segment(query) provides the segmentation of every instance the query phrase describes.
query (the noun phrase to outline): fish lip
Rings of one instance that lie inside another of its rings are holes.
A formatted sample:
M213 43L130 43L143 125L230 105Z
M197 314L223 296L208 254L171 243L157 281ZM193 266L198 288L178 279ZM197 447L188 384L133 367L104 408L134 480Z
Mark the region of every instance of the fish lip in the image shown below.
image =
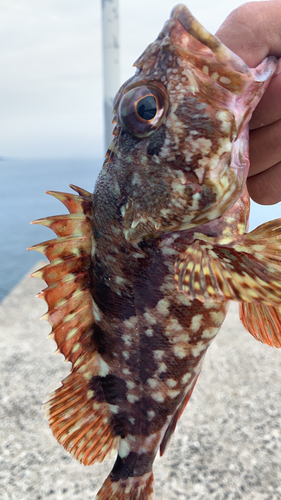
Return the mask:
M231 53L231 51L225 47L219 39L207 31L196 19L189 10L184 4L177 4L172 10L170 15L170 19L177 19L183 26L187 32L193 37L211 49L215 54L220 51L222 47Z
M239 56L234 53L227 47L215 36L210 33L201 25L184 4L178 4L173 9L170 16L170 21L179 21L189 35L211 51L215 57L218 63L220 63L224 66L230 68L232 72L241 75L244 80L251 82L253 78L252 72L248 66Z

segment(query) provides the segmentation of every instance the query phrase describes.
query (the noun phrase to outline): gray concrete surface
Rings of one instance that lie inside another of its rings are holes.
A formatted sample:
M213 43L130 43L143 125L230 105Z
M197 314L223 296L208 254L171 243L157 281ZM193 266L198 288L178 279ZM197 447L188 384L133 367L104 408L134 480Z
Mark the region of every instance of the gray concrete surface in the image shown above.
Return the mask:
M240 325L236 306L232 304L229 314L220 333L213 343L206 357L204 368L191 400L179 424L165 456L156 460L155 469L155 480L156 499L173 500L237 499L250 500L281 500L281 352L258 343ZM87 467L82 466L69 456L53 437L41 409L41 403L68 373L69 365L63 364L61 355L54 357L55 343L46 338L51 328L45 321L39 322L39 318L46 310L45 303L34 296L44 286L42 281L25 277L0 306L0 500L92 500L111 467L113 458L104 464Z

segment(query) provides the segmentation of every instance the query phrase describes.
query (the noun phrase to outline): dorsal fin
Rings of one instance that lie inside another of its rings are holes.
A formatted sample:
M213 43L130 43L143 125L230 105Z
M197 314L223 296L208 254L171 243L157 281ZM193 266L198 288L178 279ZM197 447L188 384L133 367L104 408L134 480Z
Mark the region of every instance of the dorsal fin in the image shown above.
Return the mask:
M70 214L39 219L33 223L45 225L54 231L58 237L30 248L41 252L49 259L50 263L31 275L44 279L48 286L38 295L48 303L48 310L42 319L47 319L53 328L50 337L54 339L58 349L73 365L71 374L63 381L63 385L52 394L45 406L50 426L56 438L75 458L86 465L103 460L110 450L116 447L118 441L111 423L111 412L107 404L100 401L91 384L92 377L99 375L104 369L105 363L96 349L95 340L95 330L97 326L90 289L92 236L92 195L81 188L71 186L79 195L49 191L69 209Z
M72 456L85 465L90 465L96 462L101 462L105 459L109 452L117 446L118 439L110 422L110 412L107 404L99 402L97 396L91 386L91 382L83 375L88 372L81 373L73 371L62 383L62 386L51 394L44 407L51 428L54 435L57 439Z
M52 327L52 336L56 342L59 350L67 359L73 362L77 360L82 351L82 345L77 349L78 342L94 322L92 299L89 287L91 260L91 249L92 217L91 213L92 201L92 194L77 187L71 186L79 195L56 192L48 192L63 203L71 213L37 220L32 223L45 225L56 233L57 238L50 240L38 245L34 245L31 249L42 252L51 263L31 275L42 278L49 285L38 296L45 299L48 305L48 311L43 318L48 320ZM75 353L72 352L75 344Z

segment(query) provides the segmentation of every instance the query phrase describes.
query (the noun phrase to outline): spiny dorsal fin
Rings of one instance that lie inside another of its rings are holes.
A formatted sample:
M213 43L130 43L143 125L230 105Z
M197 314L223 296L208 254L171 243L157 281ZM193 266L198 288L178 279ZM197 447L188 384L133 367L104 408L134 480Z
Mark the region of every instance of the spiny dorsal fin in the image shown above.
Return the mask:
M56 342L60 352L70 361L77 360L82 351L82 345L77 343L94 321L92 309L92 299L89 288L91 245L92 221L91 210L92 202L90 193L79 188L71 186L80 194L76 195L68 193L49 192L62 202L69 210L70 214L45 218L33 222L44 225L53 230L57 234L57 238L50 240L38 245L34 245L31 249L42 252L49 260L50 264L32 274L46 281L48 287L42 291L39 297L45 299L48 305L48 311L43 318L48 320L52 327L52 336Z
M46 281L48 286L38 295L48 303L48 311L41 319L47 319L53 328L50 337L54 339L58 349L73 365L71 374L63 381L63 385L53 393L45 406L50 426L56 438L75 458L86 465L103 460L110 450L116 447L118 441L111 423L111 413L107 403L101 403L91 386L91 378L100 374L103 361L95 346L95 331L96 325L92 297L90 291L92 234L92 196L87 191L71 186L78 194L50 192L68 208L70 214L40 219L34 222L52 229L58 237L31 248L41 252L49 259L50 263L32 275Z
M92 195L87 191L73 185L69 185L74 191L78 192L78 196L71 193L67 193L54 191L47 191L47 194L49 194L56 198L64 204L70 213L83 213L86 215L91 215L92 199Z
M239 242L224 245L217 242L212 242L210 238L196 233L197 238L186 250L175 264L175 279L177 289L191 299L197 299L201 301L210 301L233 300L274 306L279 307L281 299L281 283L279 279L281 272L281 251L280 247L281 231L281 218L264 224L242 238Z

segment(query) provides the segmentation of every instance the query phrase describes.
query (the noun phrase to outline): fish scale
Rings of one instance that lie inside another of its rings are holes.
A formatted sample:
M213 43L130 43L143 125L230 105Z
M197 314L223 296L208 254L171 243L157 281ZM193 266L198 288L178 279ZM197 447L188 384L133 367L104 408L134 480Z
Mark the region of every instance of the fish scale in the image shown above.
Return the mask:
M66 206L70 213L34 221L53 230L58 237L33 247L47 256L51 263L33 274L47 281L47 287L39 296L47 301L48 311L44 317L53 326L51 335L59 350L72 364L71 372L45 404L46 415L55 437L76 459L86 465L103 461L111 451L117 449L115 465L97 495L97 499L144 500L153 498L153 462L158 450L163 454L196 384L207 349L219 330L227 312L229 300L239 301L242 323L255 338L280 348L280 314L281 286L278 279L281 269L281 219L267 223L248 234L249 200L246 183L249 166L248 143L248 123L276 68L276 58L268 57L255 69L251 69L198 23L184 5L177 5L157 38L136 61L136 74L122 85L114 101L114 136L92 195L81 188L71 186L77 194L49 192Z

